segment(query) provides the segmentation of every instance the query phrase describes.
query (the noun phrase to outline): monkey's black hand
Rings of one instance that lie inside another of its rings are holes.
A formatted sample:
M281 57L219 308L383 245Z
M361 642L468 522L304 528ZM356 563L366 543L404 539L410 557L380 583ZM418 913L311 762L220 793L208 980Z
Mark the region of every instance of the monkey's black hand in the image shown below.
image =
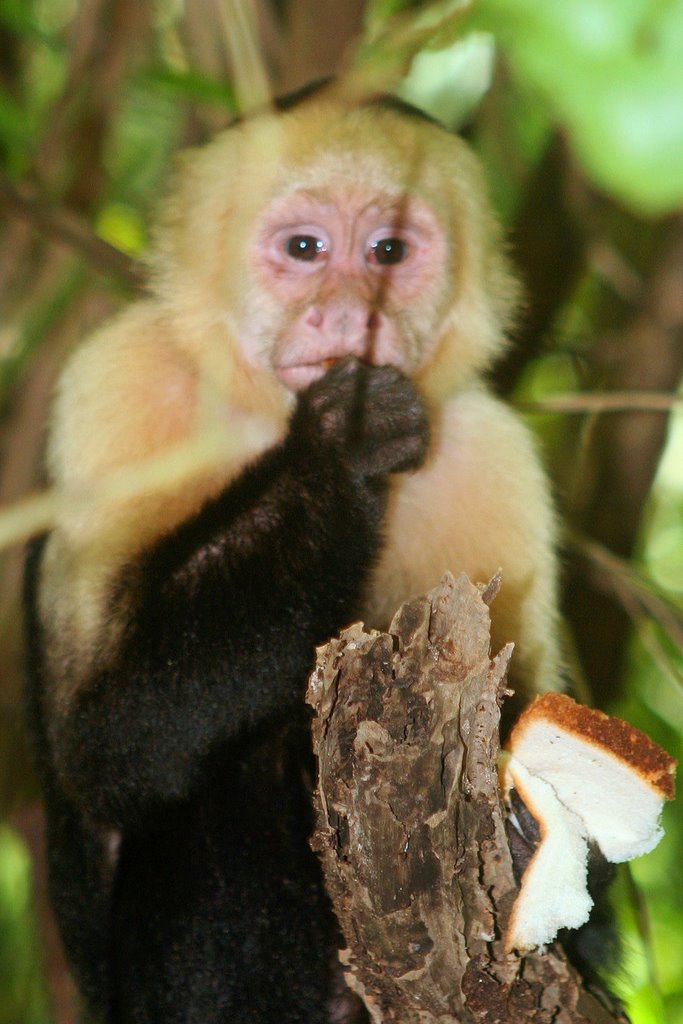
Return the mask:
M512 863L515 880L519 884L540 842L541 836L538 823L520 797L517 790L513 788L509 794L510 806L515 818L508 817L506 821L506 829L509 846L512 857Z
M412 382L394 366L369 366L349 356L336 364L318 381L301 393L297 410L292 423L292 432L307 441L320 452L327 451L345 464L354 476L371 479L419 467L425 458L429 443L429 427L426 409Z

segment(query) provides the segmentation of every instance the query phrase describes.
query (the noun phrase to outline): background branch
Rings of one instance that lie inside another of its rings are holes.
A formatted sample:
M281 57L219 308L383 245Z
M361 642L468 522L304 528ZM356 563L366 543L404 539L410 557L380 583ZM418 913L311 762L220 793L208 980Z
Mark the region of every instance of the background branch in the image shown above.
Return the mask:
M23 218L31 224L33 228L48 238L70 246L85 258L93 269L103 274L116 276L130 287L141 288L144 282L144 274L138 262L98 236L84 218L65 209L52 207L26 186L15 186L0 172L0 206L10 215Z

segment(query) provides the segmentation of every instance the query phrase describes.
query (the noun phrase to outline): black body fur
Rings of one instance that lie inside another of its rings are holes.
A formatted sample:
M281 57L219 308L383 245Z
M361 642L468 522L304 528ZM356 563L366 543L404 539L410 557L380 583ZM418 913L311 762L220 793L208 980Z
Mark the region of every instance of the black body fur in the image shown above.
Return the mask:
M197 517L157 543L137 565L126 567L117 583L124 607L133 607L116 654L79 688L63 720L47 723L47 679L36 597L41 545L35 546L27 569L27 616L30 657L29 709L47 803L51 891L67 951L89 1004L109 1024L323 1024L327 1019L336 931L316 860L306 843L310 830L310 743L303 694L315 647L352 619L380 541L388 473L420 465L428 443L427 415L412 385L395 368L371 368L346 359L300 396L284 443L263 455Z

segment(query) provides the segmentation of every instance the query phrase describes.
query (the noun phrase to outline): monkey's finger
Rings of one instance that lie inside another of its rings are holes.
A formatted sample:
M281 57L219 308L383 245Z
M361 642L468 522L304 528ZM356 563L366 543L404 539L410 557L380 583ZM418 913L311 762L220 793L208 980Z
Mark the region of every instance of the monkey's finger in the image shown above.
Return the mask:
M368 478L372 478L419 468L422 464L426 455L428 444L427 439L421 435L411 434L406 434L381 444L376 444L368 448L358 460L357 465L362 475Z

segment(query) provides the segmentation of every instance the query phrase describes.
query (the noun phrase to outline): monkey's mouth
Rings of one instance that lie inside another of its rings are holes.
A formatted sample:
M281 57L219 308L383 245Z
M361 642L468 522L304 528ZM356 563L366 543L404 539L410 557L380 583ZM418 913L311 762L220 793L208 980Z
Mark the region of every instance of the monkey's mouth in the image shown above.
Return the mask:
M275 366L275 373L280 382L291 391L298 392L323 377L325 373L337 363L341 357L329 357L319 361L288 366Z

